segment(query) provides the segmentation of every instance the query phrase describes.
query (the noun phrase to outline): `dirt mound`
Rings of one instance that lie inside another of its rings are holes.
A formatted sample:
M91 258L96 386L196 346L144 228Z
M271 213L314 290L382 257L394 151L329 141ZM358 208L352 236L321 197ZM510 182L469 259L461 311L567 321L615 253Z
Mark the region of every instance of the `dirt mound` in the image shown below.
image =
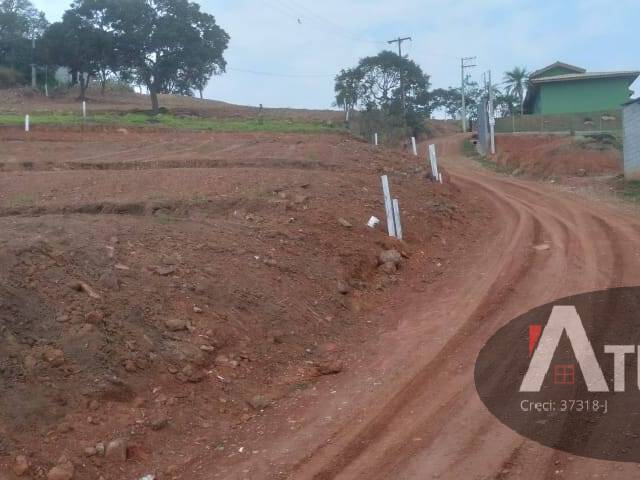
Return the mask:
M608 174L615 174L622 171L622 154L614 138L606 136L602 137L575 137L532 135L496 135L497 163L516 174L538 178L550 178L556 176L584 176Z

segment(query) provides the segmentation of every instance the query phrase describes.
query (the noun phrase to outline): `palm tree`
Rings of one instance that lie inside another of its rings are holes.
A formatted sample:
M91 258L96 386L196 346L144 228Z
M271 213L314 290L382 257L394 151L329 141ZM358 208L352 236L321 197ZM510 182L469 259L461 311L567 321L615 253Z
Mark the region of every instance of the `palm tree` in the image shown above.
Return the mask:
M521 114L523 114L524 97L529 74L525 68L515 67L513 70L505 72L504 81L507 93L516 97L519 101Z

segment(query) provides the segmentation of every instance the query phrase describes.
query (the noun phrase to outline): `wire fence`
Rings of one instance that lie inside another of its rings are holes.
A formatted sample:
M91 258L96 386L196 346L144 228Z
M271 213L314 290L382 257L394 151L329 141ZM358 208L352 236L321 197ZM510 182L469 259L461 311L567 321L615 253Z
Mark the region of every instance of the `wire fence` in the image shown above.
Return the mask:
M572 134L607 133L618 134L622 132L622 110L617 110L605 111L555 115L518 115L496 119L495 129L497 133L553 133Z

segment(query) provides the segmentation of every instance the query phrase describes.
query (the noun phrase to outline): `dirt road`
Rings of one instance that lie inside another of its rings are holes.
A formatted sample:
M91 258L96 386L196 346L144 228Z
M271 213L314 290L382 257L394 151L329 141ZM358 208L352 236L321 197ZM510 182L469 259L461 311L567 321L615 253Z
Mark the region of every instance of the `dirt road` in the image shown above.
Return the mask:
M640 219L617 209L541 183L520 181L484 171L460 155L460 136L440 141L439 149L443 161L455 184L489 200L493 206L493 238L467 255L455 272L449 272L443 281L398 300L399 328L379 339L374 357L323 392L320 385L314 402L308 409L289 414L290 429L271 433L269 458L243 462L239 469L229 469L219 476L226 478L363 479L459 479L636 478L640 473L636 464L619 464L576 457L538 445L516 434L492 417L478 398L473 381L474 360L481 347L499 327L529 309L566 295L617 286L627 286L640 284ZM547 251L533 248L541 243L550 245Z

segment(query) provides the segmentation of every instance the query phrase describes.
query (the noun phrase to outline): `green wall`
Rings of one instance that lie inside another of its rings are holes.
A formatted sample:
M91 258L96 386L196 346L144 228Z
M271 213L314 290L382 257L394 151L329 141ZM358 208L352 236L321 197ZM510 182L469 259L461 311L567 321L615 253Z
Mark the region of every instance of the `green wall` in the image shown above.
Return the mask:
M605 78L601 79L594 79L558 82L543 84L539 85L539 99L535 106L535 113L548 114L571 113L609 110L610 109L620 109L622 104L628 101L630 97L630 83L628 78Z

